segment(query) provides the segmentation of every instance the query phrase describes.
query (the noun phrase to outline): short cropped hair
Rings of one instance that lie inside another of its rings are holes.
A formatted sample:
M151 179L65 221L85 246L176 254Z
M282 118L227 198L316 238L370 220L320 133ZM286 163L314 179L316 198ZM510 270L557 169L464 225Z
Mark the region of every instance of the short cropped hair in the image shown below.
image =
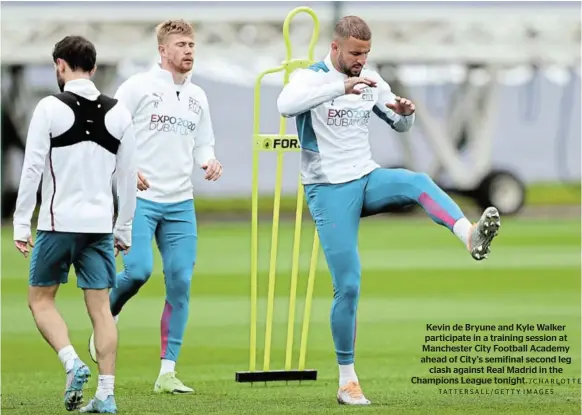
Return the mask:
M334 36L337 38L346 39L352 37L359 40L366 41L371 40L371 31L368 25L364 20L359 17L355 16L345 16L337 22L334 32Z
M63 59L73 71L80 70L84 72L89 72L94 69L96 62L96 49L92 42L81 36L67 36L55 44L53 51L53 60L56 64L57 59Z
M172 34L180 34L194 37L194 31L193 26L184 20L180 19L178 20L167 20L159 24L156 28L156 32L157 40L159 45L163 44L168 36Z

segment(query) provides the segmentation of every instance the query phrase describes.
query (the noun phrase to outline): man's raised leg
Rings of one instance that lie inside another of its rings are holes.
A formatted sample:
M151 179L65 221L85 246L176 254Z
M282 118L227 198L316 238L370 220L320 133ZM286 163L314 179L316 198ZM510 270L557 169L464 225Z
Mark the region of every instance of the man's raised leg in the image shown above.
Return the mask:
M38 231L36 245L32 253L29 280L28 303L37 327L42 336L57 354L65 369L66 377L66 384L64 398L64 404L67 411L72 411L80 407L83 401L83 388L90 376L90 370L79 358L69 338L67 325L55 306L55 298L60 284L67 283L72 255L72 248L76 245L75 234Z
M305 186L306 200L317 229L320 241L332 278L334 293L330 316L331 329L339 370L339 387L337 397L339 404L366 405L370 403L363 394L354 367L354 356L356 317L360 292L361 269L358 250L358 232L366 178L342 184L318 184Z
M192 393L193 389L184 385L176 376L175 365L180 353L188 318L191 281L196 258L197 244L197 235L196 222L193 201L189 200L184 202L166 205L164 214L156 233L156 239L162 258L166 289L166 299L161 320L161 366L159 376L155 383L154 391L160 393Z
M456 203L441 189L434 182L427 174L414 172L404 169L384 169L378 168L370 174L365 193L364 210L367 215L382 211L385 207L391 205L416 204L420 205L434 222L446 227L454 233L464 244L474 259L479 260L487 258L492 240L497 234L501 224L499 214L496 208L492 207L486 209L477 223L473 224L469 221Z

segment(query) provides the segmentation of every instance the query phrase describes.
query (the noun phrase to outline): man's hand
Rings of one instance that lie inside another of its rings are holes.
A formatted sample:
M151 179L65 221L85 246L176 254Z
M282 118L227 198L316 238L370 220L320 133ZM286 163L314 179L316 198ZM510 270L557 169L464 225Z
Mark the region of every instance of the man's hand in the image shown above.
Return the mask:
M138 190L142 191L146 190L150 187L149 183L142 174L143 173L138 172L137 175L138 178L137 185Z
M386 103L386 107L390 109L396 113L403 116L407 116L412 115L415 111L415 106L410 100L396 96L395 99L395 103Z
M114 243L115 258L116 257L117 257L120 251L124 253L125 254L127 254L130 248L128 247L122 242L119 239L115 238Z
M28 256L29 252L30 252L29 247L30 246L31 248L34 247L34 243L32 237L28 237L28 241L14 241L16 247L20 253L22 253L25 258Z
M202 165L202 169L206 171L205 178L206 180L215 181L220 178L222 174L223 168L220 162L215 159L210 159L207 164Z
M376 82L368 78L360 77L350 77L344 81L345 90L345 94L354 94L358 95L361 94L362 86L355 87L359 84L364 84L364 86L374 87L376 86Z

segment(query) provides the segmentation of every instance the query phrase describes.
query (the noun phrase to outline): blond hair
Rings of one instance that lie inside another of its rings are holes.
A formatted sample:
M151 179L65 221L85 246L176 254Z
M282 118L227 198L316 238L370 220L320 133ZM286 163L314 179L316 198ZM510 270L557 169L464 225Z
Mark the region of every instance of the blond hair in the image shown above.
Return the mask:
M163 44L168 36L174 34L179 34L189 36L194 36L194 31L193 26L184 20L180 19L178 20L167 20L157 25L156 30L155 29L158 44Z
M352 37L358 40L367 41L371 40L371 31L369 27L365 21L359 17L355 16L346 16L338 21L335 27L334 34L336 38L347 39Z

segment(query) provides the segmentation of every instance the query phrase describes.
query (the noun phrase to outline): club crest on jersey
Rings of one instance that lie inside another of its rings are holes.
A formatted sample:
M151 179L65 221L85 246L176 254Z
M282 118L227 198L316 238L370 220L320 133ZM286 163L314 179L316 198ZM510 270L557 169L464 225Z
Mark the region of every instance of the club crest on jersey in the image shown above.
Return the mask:
M151 94L154 98L155 99L154 104L154 108L158 108L160 103L163 101L163 93L159 93L155 92Z
M374 100L372 88L368 87L367 87L361 90L361 96L363 101L372 101Z
M201 108L201 106L199 102L195 99L191 97L189 97L189 111L190 111L196 114L200 114Z

